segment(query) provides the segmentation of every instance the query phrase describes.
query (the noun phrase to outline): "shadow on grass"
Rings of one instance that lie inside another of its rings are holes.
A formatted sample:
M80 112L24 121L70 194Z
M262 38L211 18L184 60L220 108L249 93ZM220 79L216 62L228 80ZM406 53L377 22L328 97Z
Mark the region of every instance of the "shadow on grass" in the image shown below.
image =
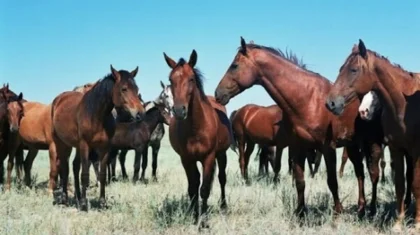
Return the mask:
M191 211L189 210L190 206L190 202L189 197L185 196L178 198L174 196L172 197L166 196L162 202L155 204L150 206L153 214L153 218L155 222L158 227L167 228L176 225L193 224L193 217Z

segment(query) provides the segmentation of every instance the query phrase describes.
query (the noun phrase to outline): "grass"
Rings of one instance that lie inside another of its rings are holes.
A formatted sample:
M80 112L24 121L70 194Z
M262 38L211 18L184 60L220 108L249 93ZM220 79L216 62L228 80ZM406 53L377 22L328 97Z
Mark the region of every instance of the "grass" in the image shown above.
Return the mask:
M120 181L107 187L106 192L109 209L100 211L96 206L99 196L98 188L89 188L90 211L86 213L77 211L75 204L68 207L54 206L52 198L47 195L47 183L49 171L48 153L41 150L35 161L33 171L35 187L31 189L13 184L10 192L0 193L0 234L198 234L198 227L192 224L192 219L187 212L189 201L187 194L187 180L178 155L171 149L167 134L163 140L158 162L158 182L134 184ZM225 213L219 210L220 187L216 176L209 200L210 210L209 224L211 228L202 233L209 234L389 234L395 214L395 198L394 189L390 181L389 152L386 153L388 182L378 186L378 212L375 217L359 220L356 215L357 193L357 183L350 161L347 166L343 178L339 179L339 191L345 212L334 221L332 215L332 199L326 181L325 166L323 162L320 171L314 179L309 178L307 169L305 198L308 208L308 214L302 222L292 215L296 205L296 191L292 183L292 178L286 173L287 157L283 157L280 186L274 188L269 180L257 180L257 163L252 161L249 167L250 175L253 176L251 186L246 186L240 177L238 156L229 150L228 155L227 182L226 186L228 209ZM371 184L366 169L366 195L369 203L371 196ZM127 168L132 177L133 153L129 154ZM337 153L338 159L337 170L341 159L341 149ZM149 164L146 175L150 178L151 168ZM93 185L94 174L92 169L90 177ZM70 191L71 197L73 188L71 185ZM412 214L408 214L408 218L412 219ZM282 155L287 156L286 149Z

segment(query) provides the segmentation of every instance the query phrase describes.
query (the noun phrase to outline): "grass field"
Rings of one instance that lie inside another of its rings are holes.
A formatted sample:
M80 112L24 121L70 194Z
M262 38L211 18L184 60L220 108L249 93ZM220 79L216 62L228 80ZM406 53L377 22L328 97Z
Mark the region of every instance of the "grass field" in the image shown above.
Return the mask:
M92 188L87 192L90 203L89 213L78 212L74 204L67 208L52 205L52 198L47 195L47 185L49 166L47 151L41 151L34 163L33 175L36 186L33 190L12 184L12 192L0 193L0 234L198 234L198 228L191 223L191 219L185 212L188 206L187 187L187 180L179 158L172 149L166 135L163 141L158 162L158 182L154 183L134 185L130 182L117 182L106 188L109 209L100 212L96 207L99 195L99 188ZM250 161L251 186L245 186L240 176L237 154L228 150L227 187L228 212L222 213L219 209L218 204L220 189L217 177L215 178L209 202L211 212L209 222L211 228L202 233L215 234L388 234L395 214L394 189L390 181L389 152L386 153L388 183L378 186L379 207L377 217L358 220L355 212L357 200L357 185L351 162L347 165L344 177L339 180L339 192L345 211L334 223L331 215L332 201L326 182L325 166L323 161L319 174L313 179L309 178L307 173L305 196L309 211L305 220L300 223L293 215L293 211L296 207L296 191L292 183L292 178L287 173L287 149L283 154L283 168L281 172L281 183L276 189L267 180L257 180L257 162ZM371 185L366 169L366 192L368 203L371 197ZM127 163L130 178L132 175L133 153L129 152ZM341 148L337 152L339 164L341 159ZM147 175L149 179L151 174L150 160ZM93 185L94 174L92 169L90 177ZM412 213L408 213L408 217L412 220ZM73 188L69 190L71 198ZM119 166L116 171L120 176ZM73 177L70 173L71 183Z

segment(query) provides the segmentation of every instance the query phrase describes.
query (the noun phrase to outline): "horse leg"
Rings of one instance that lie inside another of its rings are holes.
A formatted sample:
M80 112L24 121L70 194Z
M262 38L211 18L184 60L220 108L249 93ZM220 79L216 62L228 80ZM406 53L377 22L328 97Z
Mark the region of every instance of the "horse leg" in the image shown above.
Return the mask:
M153 144L152 149L152 173L153 181L157 182L157 178L156 174L157 168L158 162L157 164L158 155L161 145L160 141L156 142L158 143Z
M136 148L135 155L134 168L134 172L132 180L133 183L136 183L139 179L140 163L142 155L142 151L138 150L141 149L141 148L137 149Z
M219 172L218 176L221 189L221 201L220 205L221 209L226 209L227 207L226 199L225 195L226 175L227 157L226 152L221 152L223 153L219 153L217 157L217 162L219 170Z
M364 150L367 162L367 164L370 175L372 186L372 197L370 207L370 216L372 216L376 214L377 195L377 187L379 180L379 161L381 157L383 154L382 144L380 143L374 143L370 144L366 143L364 146Z
M283 148L277 145L276 150L274 162L275 162L273 169L274 175L273 179L273 183L276 185L280 180L279 179L279 173L281 169L281 164ZM290 151L289 153L289 159L290 157Z
M67 190L68 186L69 168L69 162L68 164L69 159L72 149L72 147L67 146L60 140L56 140L58 141L54 141L56 146L58 161L58 169L60 177L62 192L60 200L58 200L58 204L68 205L68 194Z
M200 184L200 174L197 167L195 162L190 162L183 159L182 158L182 163L187 176L188 182L188 194L191 201L191 203L190 210L194 210L193 214L194 216L194 224L197 224L198 222L199 209L198 200L199 192L198 192Z
M56 188L57 186L58 176L58 172L59 160L57 154L57 148L55 143L53 142L49 144L49 157L50 167L49 180L49 184L48 191L50 196L53 196L53 192ZM55 139L57 140L54 141L60 141L56 138Z
M416 212L414 221L415 229L417 233L417 235L420 231L420 160L419 156L412 156L413 158L412 164L413 166L413 178L411 186L412 187L412 191L414 195L416 201L415 206Z
M20 143L16 142L18 141L17 137L12 136L10 140L9 138L9 149L8 155L9 155L7 168L7 172L6 189L8 191L10 190L11 186L12 177L11 176L15 161L15 157L19 147Z
M24 145L20 144L15 154L16 168L15 167L16 172L17 180L19 184L22 182L23 171L24 153L23 146Z
M73 172L74 180L75 194L76 202L79 203L81 199L80 180L80 176L81 160L80 151L76 151L76 153L73 162Z
M121 150L120 152L119 159L122 175L122 176L124 180L128 179L128 176L126 171L125 164L126 157L128 150Z
M342 178L343 176L344 168L346 163L348 159L347 147L344 147L343 150L342 154L342 158L341 165L339 171L339 177Z
M409 163L413 162L413 160L412 156L411 156L406 153L405 152L406 166L407 166L406 173L406 181L407 185L404 203L407 210L409 206L410 206L412 197L411 198L412 191L412 187L409 187L412 185L413 181L413 165Z
M381 183L384 184L386 183L385 171L386 163L385 159L384 148L382 148L382 154L380 158L381 176L382 174L381 179Z
M111 181L116 181L116 162L118 153L118 149L111 149L109 152L109 156L108 156L110 164L111 169L109 173L110 182Z
M247 181L247 177L245 173L245 141L241 138L242 139L238 139L239 158L239 162L241 173L242 176L245 181Z
M202 199L202 203L201 214L205 216L204 217L200 226L201 227L208 227L207 222L208 200L210 193L211 190L215 167L215 155L216 154L212 153L205 158L204 162L202 162L203 168L203 181L200 190L200 194Z
M315 148L316 154L315 159L315 163L314 163L315 165L314 174L315 176L318 171L321 163L322 157L322 152L316 149Z
M83 140L79 142L79 150L80 154L82 171L81 174L81 179L82 187L80 203L80 210L88 212L88 204L86 192L88 187L89 187L89 154L91 149L89 147L87 143ZM103 172L102 165L101 163L100 176L100 188L104 187L104 181L102 181L102 174ZM101 160L101 155L97 152L99 161Z
M33 164L33 162L38 153L38 149L31 147L29 147L28 151L27 156L24 162L25 180L26 186L30 187L31 185L31 171Z
M294 164L293 165L293 173L295 181L295 184L297 192L297 208L295 212L299 217L303 216L305 214L306 210L304 194L305 188L305 178L304 174L305 166L306 154L307 154L305 150L304 150L299 149L291 147L295 150L291 150L295 153L292 155L294 159L293 160ZM289 147L289 152L290 150L290 145Z
M98 151L97 151L100 162L100 199L99 197L100 208L106 208L107 206L105 195L106 178L108 162L108 154L110 149L106 148L102 148L104 149L98 149Z
M339 198L338 189L337 174L336 165L337 161L336 156L336 149L329 146L324 147L326 148L323 152L325 162L327 171L327 180L328 186L332 194L334 202L334 209L335 213L341 213L343 209L342 205Z
M141 181L145 183L147 182L147 181L145 177L145 172L147 167L148 161L148 152L146 149L146 153L147 154L143 154L145 153L145 151L144 151L140 153L140 157L142 160L142 170L140 180ZM147 143L144 148L144 149L149 148L149 146Z
M360 151L358 146L357 145L353 145L351 146L346 146L348 157L353 164L355 173L357 178L359 191L358 204L358 208L357 210L359 218L362 218L365 214L366 201L365 197L364 184L364 178L365 180L363 161L363 155ZM369 155L370 157L370 152ZM369 156L368 159L370 158Z
M389 145L390 156L391 154L392 163L395 173L395 189L397 201L396 206L397 213L397 217L395 223L393 227L393 230L397 231L401 231L404 218L405 218L405 213L404 202L403 200L405 191L404 168L404 152L390 146ZM407 162L407 164L412 164L412 162Z
M314 178L314 170L312 164L313 164L315 160L315 155L314 157L315 153L314 154L313 150L309 149L311 150L307 150L307 160L310 172L311 178Z
M259 155L259 171L258 176L261 177L265 175L266 173L265 169L266 167L267 159L268 155L267 146L263 146Z
M0 146L0 184L3 185L4 183L4 161L6 158L8 154L8 149L6 144L3 144L3 146Z

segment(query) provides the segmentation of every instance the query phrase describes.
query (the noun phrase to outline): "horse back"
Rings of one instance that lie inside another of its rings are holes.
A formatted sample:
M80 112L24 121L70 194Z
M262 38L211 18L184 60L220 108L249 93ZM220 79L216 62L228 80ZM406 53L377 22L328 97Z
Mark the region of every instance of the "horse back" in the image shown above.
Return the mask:
M234 141L232 126L229 119L227 115L225 106L222 105L216 102L215 98L211 96L207 96L210 103L216 114L216 117L218 125L217 137L218 139L218 149L221 150L227 150L229 147Z

